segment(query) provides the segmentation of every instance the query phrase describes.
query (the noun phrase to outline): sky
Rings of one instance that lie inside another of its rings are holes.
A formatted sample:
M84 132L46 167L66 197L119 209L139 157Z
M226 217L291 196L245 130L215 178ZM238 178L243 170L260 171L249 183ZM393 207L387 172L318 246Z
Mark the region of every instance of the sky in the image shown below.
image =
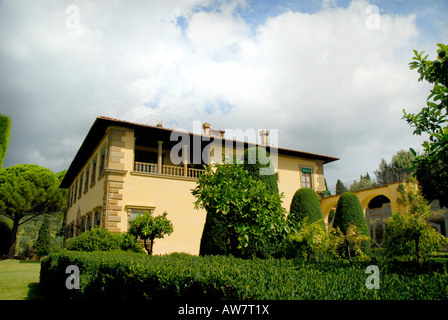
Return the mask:
M448 1L444 0L358 0L255 1L249 0L89 1L85 0L55 1L0 0L0 113L12 118L11 136L3 167L24 163L34 163L58 172L68 168L96 117L103 116L152 125L162 120L164 127L193 131L195 122L209 122L212 128L227 130L278 130L278 138L270 142L276 146L337 157L339 161L324 166L328 187L333 188L338 179L348 183L368 172L372 177L382 158L389 162L398 149L420 149L425 137L413 136L412 130L402 118L404 110L416 113L424 106L430 89L430 84L418 81L418 72L408 69L414 49L426 52L431 60L436 57L437 43L447 43Z

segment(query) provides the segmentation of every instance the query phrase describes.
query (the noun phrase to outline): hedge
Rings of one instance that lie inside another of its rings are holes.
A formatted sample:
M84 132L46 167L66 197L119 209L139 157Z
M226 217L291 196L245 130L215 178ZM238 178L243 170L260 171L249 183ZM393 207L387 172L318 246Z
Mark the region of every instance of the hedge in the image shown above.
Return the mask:
M77 252L64 251L56 253L52 253L42 261L40 279L42 292L47 299L112 299L137 300L146 299L155 300L174 299L191 300L202 299L207 301L226 300L277 300L316 299L327 300L342 299L346 300L361 299L448 299L448 273L446 264L436 263L421 265L410 264L402 265L379 265L380 275L380 289L367 289L365 284L367 279L366 268L370 263L348 263L342 262L306 263L283 259L249 260L240 259L229 256L211 256L197 257L185 254L174 254L163 256L150 256L129 252ZM76 265L80 271L80 289L69 290L64 286L68 276L65 272L67 265Z

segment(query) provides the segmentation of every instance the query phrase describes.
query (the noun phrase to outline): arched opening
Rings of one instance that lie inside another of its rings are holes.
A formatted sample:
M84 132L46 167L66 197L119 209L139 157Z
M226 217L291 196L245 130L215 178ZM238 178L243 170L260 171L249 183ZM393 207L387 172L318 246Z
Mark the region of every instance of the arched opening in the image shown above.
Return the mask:
M368 203L365 213L366 219L371 237L373 241L373 245L377 247L381 247L383 240L384 233L385 229L385 223L391 216L391 202L389 198L383 195L377 195L372 198Z

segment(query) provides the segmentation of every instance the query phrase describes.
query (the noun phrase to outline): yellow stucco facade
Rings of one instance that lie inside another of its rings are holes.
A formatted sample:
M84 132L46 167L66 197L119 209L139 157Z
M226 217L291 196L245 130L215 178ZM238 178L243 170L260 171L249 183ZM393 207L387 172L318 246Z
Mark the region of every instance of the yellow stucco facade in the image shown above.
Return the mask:
M66 238L74 237L95 226L106 228L112 232L126 232L132 216L146 209L156 216L166 211L173 224L174 232L163 239L155 239L154 254L162 254L174 252L183 252L198 255L199 247L206 216L205 211L194 209L194 198L190 191L196 186L197 175L201 172L201 164L194 165L191 156L183 159L182 163L173 163L172 152L174 143L169 138L173 130L157 127L143 125L102 117L98 117L76 155L60 187L69 189L68 209L66 217ZM306 183L318 192L326 190L323 168L325 163L337 160L337 158L286 149L276 148L277 157L274 166L278 181L279 190L284 193L283 204L288 211L294 193ZM209 160L216 161L216 156L223 153L240 158L248 144L227 144L221 143L216 145ZM192 140L203 137L188 133ZM196 146L189 145L190 150Z

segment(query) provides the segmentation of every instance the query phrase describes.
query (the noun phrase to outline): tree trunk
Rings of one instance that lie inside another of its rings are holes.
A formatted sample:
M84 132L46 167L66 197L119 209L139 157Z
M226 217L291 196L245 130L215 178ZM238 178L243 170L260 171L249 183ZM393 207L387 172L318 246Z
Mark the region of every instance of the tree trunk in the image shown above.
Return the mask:
M154 240L152 237L150 240L150 250L148 254L151 255L152 255L153 251Z
M16 242L17 240L17 234L19 225L19 221L14 220L13 225L11 239L11 241L8 253L8 259L12 259L14 258Z
M150 239L150 245L149 249L146 241L148 240L146 239L144 239L144 247L148 254L148 255L152 255L153 251L153 249L154 239Z

